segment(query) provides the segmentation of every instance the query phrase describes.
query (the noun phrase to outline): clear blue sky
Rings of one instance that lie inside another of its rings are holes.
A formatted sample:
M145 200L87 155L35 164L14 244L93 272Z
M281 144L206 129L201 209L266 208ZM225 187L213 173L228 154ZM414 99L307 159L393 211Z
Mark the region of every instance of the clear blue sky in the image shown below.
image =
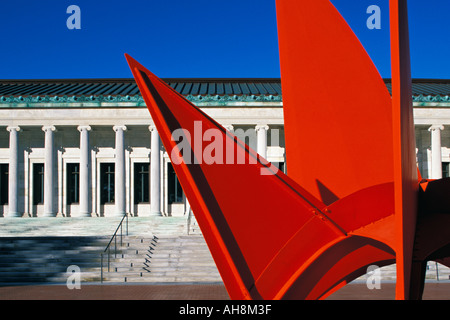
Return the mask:
M280 77L276 23L275 0L51 0L0 0L0 79L89 78L128 78L132 76L123 55L126 51L160 77ZM413 78L450 78L450 0L409 0L412 73ZM389 25L388 0L332 0L362 42L383 77L390 78ZM369 5L378 5L381 10L381 30L369 30L366 26L367 15L366 10ZM68 5L78 5L81 10L81 30L69 30L65 24L70 15L66 13Z

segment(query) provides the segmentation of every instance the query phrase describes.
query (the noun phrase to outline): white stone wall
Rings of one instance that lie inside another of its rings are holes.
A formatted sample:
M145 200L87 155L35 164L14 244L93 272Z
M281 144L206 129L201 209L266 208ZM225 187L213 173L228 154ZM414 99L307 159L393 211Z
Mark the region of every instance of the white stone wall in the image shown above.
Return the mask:
M150 203L134 204L134 185L133 164L140 162L150 162L151 134L149 130L152 120L146 108L132 108L126 106L86 108L82 106L69 108L65 107L57 108L52 107L0 109L0 130L5 129L0 135L0 163L9 163L9 133L6 129L7 126L20 126L19 141L18 210L25 216L44 216L44 204L33 205L33 164L45 162L45 136L42 126L54 126L54 175L53 188L54 202L52 206L57 217L78 216L79 204L67 204L67 163L80 163L80 131L76 128L86 125L90 126L89 134L91 178L89 193L89 206L92 216L113 216L115 212L115 204L100 205L100 163L115 162L115 133L112 126L125 125L124 137L125 147L125 187L126 211L132 215L143 216L150 214ZM269 161L284 162L284 142L283 115L281 105L266 107L253 105L249 108L245 103L240 107L235 105L231 108L223 107L208 107L203 110L228 129L230 125L237 131L239 138L245 139L245 134L250 147L257 149L257 138L255 129L257 125L270 125L267 134L267 157ZM188 202L169 205L167 198L167 164L169 157L161 145L160 151L160 204L163 215L174 216L187 215L189 208ZM8 216L8 205L0 207L0 215ZM277 130L277 139L272 139L270 128ZM272 145L272 140L277 141L277 145Z
M68 205L66 199L67 192L66 169L67 163L80 162L80 132L76 129L81 125L89 125L91 178L89 191L90 199L89 206L92 216L114 216L114 204L100 205L100 163L115 162L115 133L112 126L125 125L124 137L125 145L125 210L133 215L144 216L150 214L150 203L134 205L134 185L133 165L139 162L150 162L151 142L151 134L149 130L152 121L147 109L124 104L114 106L108 105L91 108L73 105L59 108L52 106L13 108L0 108L0 163L9 163L9 132L5 129L9 126L19 126L18 188L18 210L25 216L43 216L43 205L33 205L33 164L45 162L45 135L41 127L50 125L55 126L54 139L54 174L53 188L54 200L53 207L57 216L78 216L79 204ZM210 106L202 108L205 112L227 128L232 130L239 138L256 151L258 147L258 138L256 126L266 128L266 156L270 162L285 162L285 153L282 104L242 104L222 107ZM432 148L430 126L444 126L440 131L442 162L450 162L450 108L435 106L416 106L414 110L416 129L417 160L423 178L429 178L432 164ZM189 208L188 203L168 205L167 196L167 169L168 156L161 146L159 151L160 159L160 206L164 215L174 216L185 215ZM0 206L0 215L8 216L8 205ZM376 156L383 157L374 150Z

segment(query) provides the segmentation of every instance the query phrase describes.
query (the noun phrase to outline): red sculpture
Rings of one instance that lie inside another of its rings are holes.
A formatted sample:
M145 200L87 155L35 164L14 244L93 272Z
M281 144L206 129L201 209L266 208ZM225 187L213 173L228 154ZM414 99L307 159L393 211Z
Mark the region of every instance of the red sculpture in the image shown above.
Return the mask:
M390 0L392 64L392 97L363 47L344 20L328 0L277 0L277 11L285 126L288 176L282 173L220 125L128 55L127 60L190 204L231 298L236 299L323 299L364 273L369 265L397 264L396 299L420 299L423 291L426 262L432 259L450 266L450 203L443 193L450 189L449 180L421 180L416 166L414 125L412 111L407 12L406 0ZM213 149L215 153L212 161L204 155Z

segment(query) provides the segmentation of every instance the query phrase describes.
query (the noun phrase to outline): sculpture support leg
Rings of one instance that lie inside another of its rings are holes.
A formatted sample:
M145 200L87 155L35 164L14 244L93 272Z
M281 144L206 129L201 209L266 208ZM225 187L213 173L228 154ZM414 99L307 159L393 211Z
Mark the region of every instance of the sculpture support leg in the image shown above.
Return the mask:
M397 271L396 299L408 299L413 246L416 226L417 214L418 180L417 167L415 159L415 137L412 104L412 91L410 62L407 0L390 0L391 49L392 83L393 136L394 156L394 186L395 208L396 259Z
M411 276L409 294L409 298L412 300L422 300L423 290L424 292L425 277L426 271L427 261L413 261L411 267Z

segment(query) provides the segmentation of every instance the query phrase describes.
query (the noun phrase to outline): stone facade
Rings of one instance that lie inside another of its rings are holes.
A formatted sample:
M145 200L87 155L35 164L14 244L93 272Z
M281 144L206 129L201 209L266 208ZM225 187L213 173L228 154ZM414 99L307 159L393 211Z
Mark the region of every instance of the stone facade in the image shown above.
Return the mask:
M116 216L128 213L134 216L181 216L189 214L189 205L182 193L176 193L168 155L161 144L150 115L141 98L130 97L92 98L30 98L2 96L0 100L0 165L4 164L0 178L9 180L0 184L3 189L0 210L0 215L4 217L39 217ZM252 148L285 171L284 123L281 95L239 96L232 95L216 96L198 96L186 97ZM446 130L450 122L450 99L437 99L415 95L414 106L418 165L424 178L437 178L448 175L450 160L450 131ZM111 177L107 164L114 165L114 180L106 184L103 180ZM374 156L383 157L374 150ZM144 190L149 195L141 195ZM370 149L370 140L366 146ZM141 193L135 192L138 187ZM144 175L148 173L148 180Z
M169 157L160 142L148 111L145 107L132 107L118 103L113 106L83 107L75 103L68 107L59 107L55 102L51 107L45 106L18 108L0 104L0 128L4 126L4 133L0 135L0 164L9 164L9 198L0 208L3 217L86 216L112 216L127 213L138 216L156 215L177 216L186 214L190 207L185 199L169 203L168 184L168 169ZM283 116L281 103L266 105L261 103L257 106L236 105L231 108L223 107L204 107L206 112L256 150L265 150L269 161L284 162ZM145 202L135 202L135 177L134 170L137 163L155 163L148 180L150 193L149 200ZM102 163L111 163L115 165L114 201L102 203L100 179ZM68 166L72 163L80 163L78 201L68 204ZM41 169L35 164L44 164L43 199L36 203L36 170ZM270 128L275 129L277 145L271 146Z

